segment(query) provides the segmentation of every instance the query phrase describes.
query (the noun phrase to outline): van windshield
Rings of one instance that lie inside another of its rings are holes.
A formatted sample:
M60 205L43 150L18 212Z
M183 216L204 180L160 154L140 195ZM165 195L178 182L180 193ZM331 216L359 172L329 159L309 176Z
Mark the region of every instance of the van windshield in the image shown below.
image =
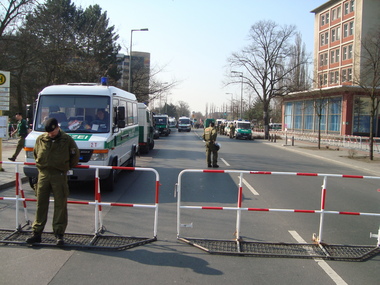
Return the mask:
M167 124L168 122L168 121L167 117L154 117L155 121L156 124L159 125Z
M85 96L81 95L41 95L39 99L38 107L36 111L36 115L34 129L37 131L44 131L44 122L48 119L53 117L57 119L61 129L67 133L108 133L110 130L110 122L113 122L110 119L110 98L106 96L93 96L89 95Z
M237 124L237 128L242 129L250 129L250 123L246 123L238 122Z
M179 124L190 124L190 119L179 119Z

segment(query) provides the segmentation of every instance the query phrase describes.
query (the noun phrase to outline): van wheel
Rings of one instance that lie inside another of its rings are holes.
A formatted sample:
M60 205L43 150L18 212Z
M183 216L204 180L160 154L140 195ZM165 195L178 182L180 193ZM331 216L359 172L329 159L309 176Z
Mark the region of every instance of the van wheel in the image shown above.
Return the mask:
M150 149L149 145L144 145L142 148L140 145L140 152L141 154L145 154L149 153L149 149Z
M152 150L153 149L155 144L154 140L150 140L152 141L149 143L149 150Z

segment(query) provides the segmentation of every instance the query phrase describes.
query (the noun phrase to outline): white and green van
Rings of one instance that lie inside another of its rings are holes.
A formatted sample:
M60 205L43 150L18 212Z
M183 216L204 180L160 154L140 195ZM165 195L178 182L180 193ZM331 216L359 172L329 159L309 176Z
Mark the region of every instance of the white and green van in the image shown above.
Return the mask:
M26 162L34 162L33 150L36 138L44 132L44 121L49 118L54 117L58 120L61 129L74 139L80 151L80 165L116 166L127 166L134 167L136 162L136 155L139 146L138 142L139 136L137 101L135 95L115 87L88 83L74 83L65 85L55 85L44 88L38 95L32 132L27 136L25 144ZM109 169L99 169L99 174L102 191L112 191L114 187L115 177L118 171ZM75 168L68 176L69 181L94 181L95 169L85 168ZM36 167L25 165L24 172L31 184L35 183L38 174Z
M235 133L234 135L236 139L243 139L252 140L252 134L251 125L249 121L234 120L235 128Z

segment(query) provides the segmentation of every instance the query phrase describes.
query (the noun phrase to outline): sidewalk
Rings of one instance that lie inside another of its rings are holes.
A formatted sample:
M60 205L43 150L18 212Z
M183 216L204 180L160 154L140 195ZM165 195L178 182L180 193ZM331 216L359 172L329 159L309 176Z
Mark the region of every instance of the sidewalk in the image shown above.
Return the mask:
M12 156L16 148L17 143L19 139L12 139L6 140L2 139L2 156L0 160L4 162L0 166L2 170L0 173L0 190L15 186L15 176L16 164L11 164L13 163L7 159ZM24 183L28 181L28 178L24 174L22 165L18 165L18 171L22 182ZM17 158L16 162L25 162L25 152L26 151L22 150Z
M357 170L366 172L368 176L380 176L380 153L374 153L374 160L369 162L369 159L361 159L361 157L368 156L368 152L360 151L356 151L353 159L349 157L349 149L333 147L328 148L324 145L321 145L321 149L318 149L316 143L311 143L303 141L295 141L293 147L290 141L286 144L285 140L278 140L275 142L271 142L263 140L258 140L262 143L275 147L281 148L286 151L291 151L299 153L303 155L316 158L346 166ZM2 158L0 161L6 162L1 164L3 171L0 172L0 190L10 187L15 186L15 164L8 164L8 157L12 156L16 147L17 139L10 139L8 140L2 140ZM22 165L18 165L19 174L23 183L27 182L28 178L24 175ZM22 150L17 159L17 162L25 162L25 152Z
M320 159L348 167L359 171L366 172L368 176L380 176L380 155L378 152L374 152L374 160L369 161L369 151L362 151L339 147L322 144L319 150L317 147L317 143L304 141L294 141L294 146L289 138L287 144L285 140L280 139L275 142L266 141L262 141L272 146L282 148L287 151L291 151L299 153L303 155Z

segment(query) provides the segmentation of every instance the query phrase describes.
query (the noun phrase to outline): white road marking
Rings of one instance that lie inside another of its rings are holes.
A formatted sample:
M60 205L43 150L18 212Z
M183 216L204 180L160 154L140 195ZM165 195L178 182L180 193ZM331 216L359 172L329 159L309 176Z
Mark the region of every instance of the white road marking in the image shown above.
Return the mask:
M259 193L246 181L243 177L242 181L245 186L250 190L253 195L259 195Z
M231 166L230 165L227 161L222 158L221 157L221 161L227 166Z
M335 284L342 285L348 285L324 260L318 258L314 258L315 261L325 272L334 282ZM306 241L295 231L289 231L289 232L298 243L306 243Z

